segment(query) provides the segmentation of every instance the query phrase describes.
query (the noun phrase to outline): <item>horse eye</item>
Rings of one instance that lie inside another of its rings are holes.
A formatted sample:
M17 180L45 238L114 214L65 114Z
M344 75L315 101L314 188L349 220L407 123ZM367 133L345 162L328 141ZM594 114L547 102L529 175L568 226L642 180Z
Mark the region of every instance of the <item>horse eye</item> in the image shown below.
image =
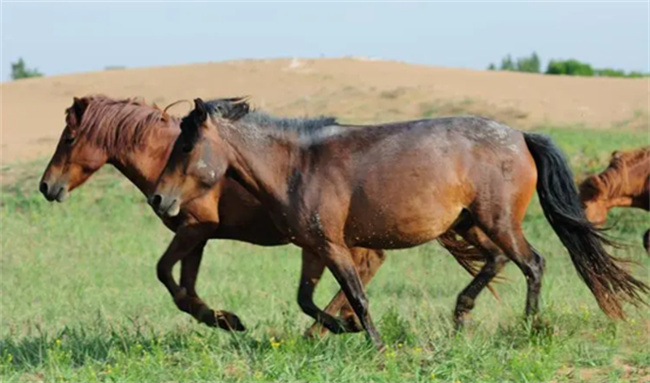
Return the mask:
M192 151L192 146L188 144L182 146L182 150L184 153L188 153Z
M70 145L75 141L76 137L71 137L69 136L65 138L64 141L65 144Z

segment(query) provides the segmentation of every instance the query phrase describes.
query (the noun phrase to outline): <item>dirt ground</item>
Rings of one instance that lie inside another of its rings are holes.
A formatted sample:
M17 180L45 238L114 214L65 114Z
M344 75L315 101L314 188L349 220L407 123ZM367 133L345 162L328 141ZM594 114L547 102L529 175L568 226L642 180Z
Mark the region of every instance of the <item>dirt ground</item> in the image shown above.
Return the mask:
M519 128L528 128L543 124L580 125L596 128L648 129L649 79L581 78L432 67L385 61L376 61L360 58L308 60L304 59L251 60L169 67L118 70L30 79L2 83L2 135L1 139L2 163L25 161L51 155L64 125L64 110L72 103L72 97L93 94L105 94L112 97L143 97L149 102L163 106L180 99L205 98L248 95L255 106L278 114L296 116L328 114L337 116L343 122L365 123L465 113L485 115ZM180 104L172 109L173 114L182 114L188 110L188 104Z

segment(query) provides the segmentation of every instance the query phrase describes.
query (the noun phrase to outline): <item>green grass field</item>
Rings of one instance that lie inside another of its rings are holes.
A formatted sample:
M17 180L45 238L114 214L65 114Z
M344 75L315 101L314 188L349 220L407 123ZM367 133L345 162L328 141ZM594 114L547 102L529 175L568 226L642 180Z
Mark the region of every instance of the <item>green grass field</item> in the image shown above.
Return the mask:
M607 381L650 381L650 310L627 307L629 315L627 322L612 322L602 314L542 214L536 198L532 201L525 224L526 236L547 258L541 304L543 327L532 330L522 318L526 281L512 263L505 270L506 281L496 286L501 302L485 291L477 301L472 320L464 333L454 334L450 320L457 293L470 281L469 277L437 243L392 253L368 289L371 311L389 349L379 356L362 334L331 336L318 340L304 340L301 335L312 321L301 313L295 299L300 259L296 246L265 248L228 241L211 241L207 247L198 283L199 294L212 306L236 312L249 329L240 335L206 327L177 310L166 290L156 279L155 263L172 237L145 203L145 198L113 169L106 167L63 204L49 204L38 194L37 185L46 160L33 163L3 165L2 217L0 371L2 381L417 381L435 382L512 381L522 382ZM569 156L578 177L603 167L614 149L637 147L648 143L647 132L557 129L546 129ZM610 235L631 245L613 253L639 263L632 267L634 274L647 282L650 259L641 248L641 236L650 224L646 213L628 209L614 211L609 220L617 223ZM323 306L338 288L329 274L318 289L317 302Z

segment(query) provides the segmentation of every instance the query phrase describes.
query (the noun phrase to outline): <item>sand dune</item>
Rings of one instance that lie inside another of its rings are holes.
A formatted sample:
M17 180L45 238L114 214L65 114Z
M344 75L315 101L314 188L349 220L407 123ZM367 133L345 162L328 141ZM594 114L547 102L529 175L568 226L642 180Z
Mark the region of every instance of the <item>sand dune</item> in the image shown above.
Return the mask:
M356 123L405 119L466 112L491 116L517 127L525 128L545 123L564 125L583 124L593 128L626 127L630 120L642 118L646 127L649 93L649 79L580 78L442 68L391 62L348 58L344 59L290 60L251 60L169 67L120 70L21 80L2 84L2 162L23 161L51 155L64 125L63 111L71 104L73 96L102 93L114 97L143 97L149 102L165 105L179 99L210 98L222 96L249 95L254 105L279 114L295 116L325 114L337 115L342 121ZM171 110L176 114L183 114L189 106L182 104Z

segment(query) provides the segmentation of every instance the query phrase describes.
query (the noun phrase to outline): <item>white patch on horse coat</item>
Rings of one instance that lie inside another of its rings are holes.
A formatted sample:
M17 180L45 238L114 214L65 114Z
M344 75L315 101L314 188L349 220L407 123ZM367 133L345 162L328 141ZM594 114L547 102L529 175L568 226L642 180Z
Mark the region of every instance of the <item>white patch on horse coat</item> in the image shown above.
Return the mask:
M353 131L353 129L348 128L344 128L338 125L329 125L321 128L314 132L310 132L309 134L301 134L299 140L300 145L307 146L320 143L330 138L338 136L343 134L347 132Z

